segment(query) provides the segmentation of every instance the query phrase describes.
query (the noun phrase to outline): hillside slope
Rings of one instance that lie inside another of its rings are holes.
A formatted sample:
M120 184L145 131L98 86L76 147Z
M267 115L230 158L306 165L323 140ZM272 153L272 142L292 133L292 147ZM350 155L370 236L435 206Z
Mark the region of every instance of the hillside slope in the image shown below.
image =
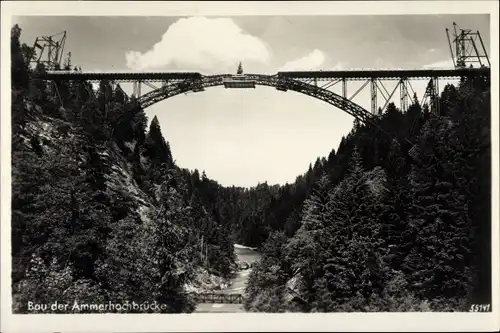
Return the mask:
M29 47L19 45L20 30L16 25L12 32L12 249L13 262L12 281L15 312L28 312L28 302L48 304L53 301L72 303L75 299L88 303L157 302L166 305L161 309L146 310L158 312L190 312L196 306L186 291L191 287L215 288L230 277L235 268L234 250L229 236L212 215L188 188L181 169L175 165L168 143L163 138L157 119L152 120L150 127L146 132L147 120L143 111L119 89L104 81L95 93L87 82L58 82L58 95L42 82L31 80L32 71L25 60ZM200 275L210 278L209 284L200 282Z

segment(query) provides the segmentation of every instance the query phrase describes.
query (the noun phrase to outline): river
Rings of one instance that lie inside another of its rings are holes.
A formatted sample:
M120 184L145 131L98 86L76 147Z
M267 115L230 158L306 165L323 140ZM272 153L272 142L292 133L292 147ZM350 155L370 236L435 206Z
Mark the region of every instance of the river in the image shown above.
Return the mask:
M246 312L243 308L243 304L217 304L199 303L195 312L204 313L210 313L215 312L224 313L229 313ZM232 280L230 286L226 289L219 291L220 293L231 294L243 294L248 280L251 269L238 271L236 275ZM240 261L252 264L259 260L261 256L255 249L236 244L234 245L237 261Z

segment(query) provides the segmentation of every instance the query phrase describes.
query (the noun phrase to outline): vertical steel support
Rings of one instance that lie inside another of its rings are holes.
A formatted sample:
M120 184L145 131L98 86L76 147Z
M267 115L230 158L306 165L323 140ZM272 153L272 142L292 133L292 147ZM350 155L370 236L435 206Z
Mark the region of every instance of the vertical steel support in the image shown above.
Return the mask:
M453 63L455 70L457 67L457 66L454 54L453 55L453 50L449 33L449 29L447 28L446 27L446 32L449 45L450 53L452 57Z
M439 77L434 77L434 101L435 113L438 117L440 114L440 98L439 81Z
M55 88L55 82L51 80L47 82L46 83L47 90L50 96L54 97L55 95L55 91L54 86Z
M60 105L64 108L64 104L59 92L56 82L52 80L51 80L49 81L48 82L48 91L51 96L55 99L59 100Z
M138 81L134 81L133 86L133 95L135 98L139 98L141 95L141 82L139 79Z
M377 112L377 83L375 78L371 78L371 112L372 114L376 114Z
M432 102L432 98L435 88L434 89L433 79L431 78L428 83L421 102L421 105L423 105L427 102L427 98L431 98L430 99Z
M347 83L346 78L342 78L342 90L343 104L345 108L347 96Z
M314 77L314 84L317 88L317 79L318 78Z
M406 112L407 110L408 104L408 100L407 81L409 79L405 78L401 78L400 83L400 106L401 112Z
M479 32L480 31L477 31L477 35L482 47L487 64L488 62L488 67L492 67L491 66L490 60L485 47L483 41Z
M50 35L48 38L48 57L49 61L50 61L52 54L52 38Z

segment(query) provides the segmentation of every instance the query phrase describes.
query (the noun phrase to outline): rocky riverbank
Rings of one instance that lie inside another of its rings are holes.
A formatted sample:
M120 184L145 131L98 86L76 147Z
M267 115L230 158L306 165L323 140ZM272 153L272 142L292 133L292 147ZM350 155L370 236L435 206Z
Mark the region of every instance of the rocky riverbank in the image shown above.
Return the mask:
M193 293L201 293L217 291L227 289L231 283L231 279L226 279L211 273L209 273L205 268L200 268L197 273L196 278L190 283L186 283L185 288L186 292Z

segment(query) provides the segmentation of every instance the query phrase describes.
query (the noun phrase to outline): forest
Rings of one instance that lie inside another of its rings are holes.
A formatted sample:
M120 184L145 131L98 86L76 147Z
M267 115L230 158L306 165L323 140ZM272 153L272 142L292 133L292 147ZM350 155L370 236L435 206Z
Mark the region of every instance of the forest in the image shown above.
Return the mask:
M197 305L184 287L196 280L196 274L202 269L223 278L231 275L235 268L235 255L228 229L222 224L216 207L210 204L214 200L213 185L205 176L182 169L175 164L168 144L162 135L158 120L153 118L148 130L145 112L119 89L102 80L95 95L90 82L56 82L58 95L45 82L34 79L36 72L46 70L41 66L31 69L28 64L33 50L19 41L21 29L16 25L11 33L12 87L12 285L14 313L26 313L28 301L36 303L64 302L71 304L76 299L83 303L157 302L169 306L161 312L192 312ZM73 67L67 61L62 69L69 70Z
M16 25L11 30L12 124L12 285L14 313L27 313L27 301L43 303L58 301L118 302L125 299L138 302L155 300L168 305L164 313L192 312L197 306L184 286L193 283L200 269L223 278L229 278L236 270L234 243L257 247L263 257L252 269L246 291L245 309L256 312L438 311L468 311L472 304L491 304L491 182L490 83L488 77L463 78L458 86L447 85L439 97L421 106L416 95L406 113L391 104L370 123L355 121L352 130L327 157L319 157L293 184L278 185L258 184L253 188L223 187L199 170L189 170L177 165L156 117L149 124L143 109L118 86L102 80L96 92L89 82L60 81L50 85L35 78L44 66L30 67L33 50L20 42L21 29ZM61 69L72 70L73 66L68 59Z

